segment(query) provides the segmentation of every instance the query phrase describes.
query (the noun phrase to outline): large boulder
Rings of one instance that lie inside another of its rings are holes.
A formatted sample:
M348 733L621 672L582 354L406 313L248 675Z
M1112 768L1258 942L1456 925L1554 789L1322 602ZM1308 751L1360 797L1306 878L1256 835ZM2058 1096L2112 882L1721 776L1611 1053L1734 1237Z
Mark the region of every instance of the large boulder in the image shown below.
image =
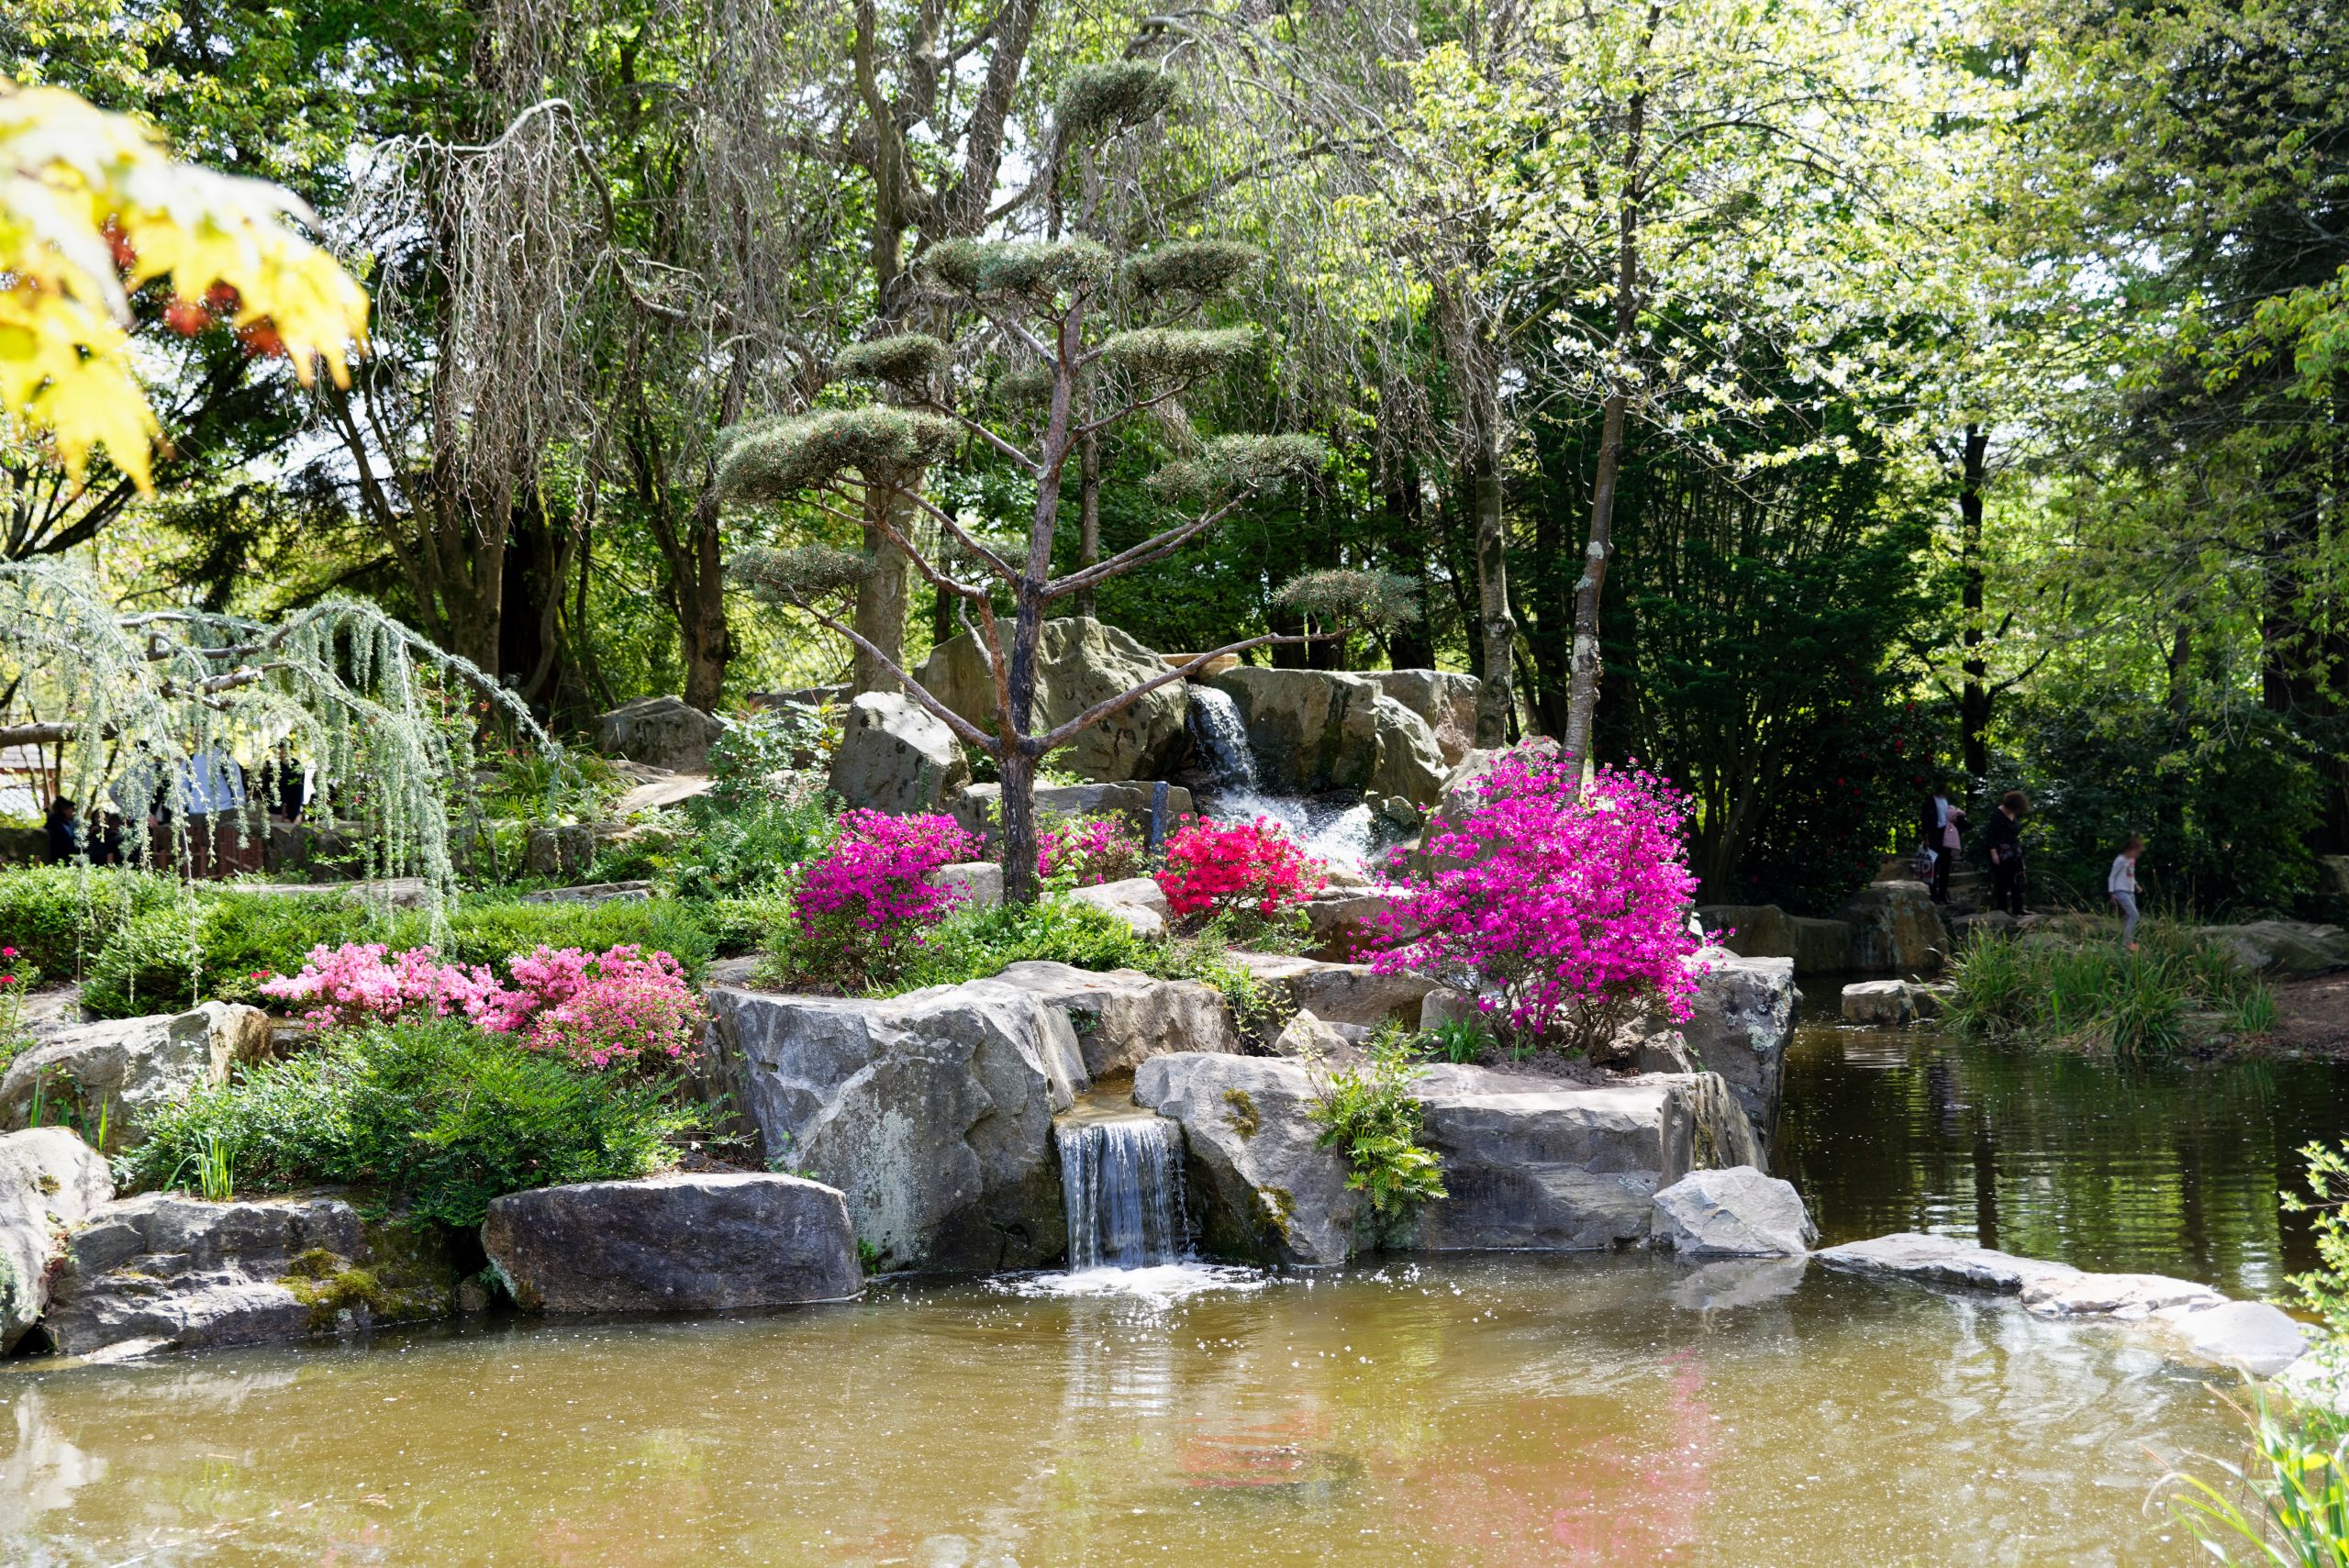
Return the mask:
M1019 985L981 980L881 1000L833 999L713 988L707 1041L711 1085L728 1095L762 1139L769 1159L841 1190L856 1232L886 1268L985 1270L1036 1266L1057 1261L1065 1251L1065 1224L1052 1136L1052 1118L1073 1106L1075 1089L1088 1081L1079 1040L1063 1010Z
M680 773L700 773L707 769L710 746L726 731L724 722L690 706L676 695L660 695L636 700L604 714L597 719L596 748L605 754Z
M1368 786L1369 794L1389 802L1405 801L1417 809L1431 806L1439 802L1450 769L1434 732L1425 720L1396 700L1381 693L1375 705L1376 752Z
M50 1307L52 1269L62 1256L61 1238L114 1198L107 1162L68 1129L45 1126L0 1137L0 1354L11 1350Z
M945 811L969 782L969 764L958 739L944 722L901 694L873 692L861 695L849 706L841 739L829 771L829 786L850 806L902 815Z
M1246 732L1263 789L1273 793L1305 794L1372 788L1379 760L1380 692L1373 683L1358 675L1315 670L1241 666L1214 678L1209 684L1231 696ZM1392 714L1404 711L1390 702Z
M442 1316L453 1310L458 1279L444 1238L390 1224L370 1227L347 1202L323 1197L211 1203L180 1194L155 1193L107 1205L72 1236L41 1329L60 1353L116 1359L158 1351L267 1342Z
M1229 1052L1240 1050L1240 1039L1221 994L1211 986L1195 980L1158 980L1131 970L1093 972L1057 962L1031 961L1012 964L997 977L1003 984L1027 990L1062 1011L1076 1036L1087 1074L1095 1078L1131 1070L1153 1056L1184 1051Z
M1148 938L1166 937L1175 920L1170 903L1153 877L1139 876L1110 883L1089 885L1072 890L1068 896L1078 902L1093 905L1126 922L1139 935Z
M224 1084L234 1067L268 1057L273 1029L267 1015L252 1006L208 1001L184 1013L112 1020L58 1030L16 1058L0 1082L0 1128L26 1127L38 1092L46 1122L70 1118L95 1134L103 1118L107 1152L143 1143L150 1117L164 1106L184 1101L200 1085Z
M1411 1091L1425 1105L1425 1140L1440 1154L1447 1194L1378 1235L1336 1151L1321 1148L1309 1111L1327 1082L1327 1069L1300 1060L1178 1053L1152 1058L1136 1073L1134 1099L1183 1125L1192 1192L1200 1200L1204 1243L1214 1252L1301 1267L1335 1264L1375 1240L1400 1251L1577 1250L1608 1247L1648 1236L1655 1192L1699 1165L1750 1163L1760 1155L1742 1114L1715 1074L1647 1077L1603 1085L1465 1066L1427 1068Z
M855 1237L841 1192L818 1183L785 1174L699 1173L570 1184L507 1195L491 1202L482 1230L484 1249L520 1307L554 1313L740 1309L849 1300L863 1288Z
M1043 622L1039 641L1032 726L1047 730L1110 698L1167 673L1164 662L1125 631L1090 617L1070 617ZM1052 760L1090 779L1102 782L1161 778L1181 764L1186 745L1187 690L1179 679L1158 688L1083 733ZM939 646L919 673L922 685L951 709L983 728L994 729L996 720L995 688L983 651L967 633Z
M1366 673L1365 677L1379 686L1381 691L1425 721L1434 735L1446 770L1456 765L1474 749L1477 701L1481 683L1472 674L1419 669Z
M1850 983L1842 987L1840 999L1841 1015L1845 1022L1863 1026L1898 1027L1914 1021L1919 1015L1917 996L1920 988L1909 982L1896 979Z
M1706 948L1687 962L1701 971L1688 1019L1675 1022L1658 1011L1640 1026L1646 1036L1672 1030L1684 1040L1695 1067L1720 1075L1765 1146L1774 1133L1781 1101L1786 1052L1793 1035L1793 1008L1798 997L1792 962L1783 958L1743 958L1719 948Z
M2196 936L2232 953L2245 969L2290 975L2314 974L2349 966L2349 933L2335 926L2281 920L2266 920L2237 925L2198 928Z
M1865 971L1897 970L1905 973L1932 973L1941 969L1952 943L1926 884L1911 879L1873 883L1856 891L1838 912L1838 918L1853 927L1848 969Z
M1845 920L1790 915L1776 906L1704 905L1695 913L1707 930L1720 933L1719 945L1743 958L1784 958L1792 961L1796 976L1837 973L1851 969L1854 930Z
M1375 1028L1390 1021L1410 1029L1419 1028L1422 1001L1439 984L1430 977L1412 973L1384 973L1368 964L1330 962L1290 955L1233 951L1228 957L1292 1009L1310 1010L1325 1022Z
M1751 1166L1694 1171L1653 1195L1655 1238L1686 1256L1801 1256L1818 1235L1798 1193L1791 1184Z

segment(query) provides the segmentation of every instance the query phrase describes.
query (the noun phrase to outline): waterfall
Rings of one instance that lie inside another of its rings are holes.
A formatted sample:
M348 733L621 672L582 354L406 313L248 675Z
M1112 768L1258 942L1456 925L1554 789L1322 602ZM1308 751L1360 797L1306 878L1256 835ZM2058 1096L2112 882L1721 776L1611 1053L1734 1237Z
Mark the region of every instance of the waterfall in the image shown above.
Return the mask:
M1189 714L1195 739L1210 763L1214 784L1220 788L1252 791L1259 782L1253 754L1234 699L1226 692L1211 686L1194 684L1189 689Z
M1071 1272L1101 1268L1131 1269L1176 1262L1186 1247L1187 1218L1184 1203L1179 1128L1173 1121L1152 1116L1127 1116L1110 1119L1062 1122L1054 1129L1061 1160Z

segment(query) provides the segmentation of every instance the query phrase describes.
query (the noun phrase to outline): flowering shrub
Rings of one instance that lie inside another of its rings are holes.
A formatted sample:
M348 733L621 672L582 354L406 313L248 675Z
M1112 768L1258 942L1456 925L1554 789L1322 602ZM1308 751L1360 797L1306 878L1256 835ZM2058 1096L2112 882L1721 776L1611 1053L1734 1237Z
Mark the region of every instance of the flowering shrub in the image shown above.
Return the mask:
M1385 917L1388 937L1400 942L1372 960L1383 973L1420 970L1476 996L1500 1030L1519 1045L1564 1044L1603 1060L1621 1025L1656 1003L1675 1019L1686 1019L1697 981L1684 962L1699 945L1687 926L1687 905L1697 883L1685 862L1683 801L1664 782L1642 772L1602 770L1577 798L1572 765L1558 753L1521 750L1503 755L1475 784L1464 812L1438 825L1426 847L1428 871L1403 878L1405 896Z
M504 987L485 966L441 963L430 946L391 953L380 943L347 943L336 949L316 948L299 975L265 980L259 988L265 996L314 1004L305 1015L315 1022L339 1029L403 1018L461 1016L487 1033L518 1036L525 1046L560 1051L581 1063L599 1068L652 1058L676 1059L689 1051L701 1013L676 959L662 951L647 956L636 945L619 944L598 955L542 946L511 962L515 986Z
M859 808L841 815L839 833L828 850L804 866L792 897L796 929L793 962L803 979L848 985L884 976L902 960L902 949L920 943L918 928L935 921L963 899L962 890L937 886L930 879L940 867L975 856L979 842L950 817L939 815L897 817Z
M1118 881L1139 874L1143 862L1144 843L1121 817L1108 814L1072 818L1051 816L1040 823L1038 832L1038 875L1047 886L1058 890Z
M476 1021L500 990L495 976L484 966L440 963L430 945L391 953L383 943L345 943L336 948L314 947L299 974L262 980L260 994L284 1001L311 1004L304 1015L316 1024L344 1028L415 1014L446 1018L455 1012Z
M1270 819L1260 818L1246 824L1222 824L1197 818L1186 823L1167 841L1164 865L1155 877L1176 916L1188 918L1228 915L1274 919L1303 904L1327 884L1327 866L1311 857Z
M0 946L0 1073L33 1041L24 1018L28 995L39 982L39 971L13 946Z

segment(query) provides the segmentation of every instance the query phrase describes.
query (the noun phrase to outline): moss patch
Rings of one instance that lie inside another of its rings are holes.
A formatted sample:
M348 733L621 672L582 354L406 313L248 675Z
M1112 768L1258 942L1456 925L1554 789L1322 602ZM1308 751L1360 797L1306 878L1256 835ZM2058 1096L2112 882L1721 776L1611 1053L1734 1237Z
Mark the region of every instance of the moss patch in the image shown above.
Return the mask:
M1296 1208L1296 1202L1292 1194L1284 1187L1267 1186L1261 1189L1258 1195L1267 1220L1284 1243L1291 1240L1291 1229Z
M1261 1124L1260 1113L1251 1095L1243 1088L1232 1087L1223 1092L1222 1098L1226 1106L1225 1121L1241 1139L1252 1139L1259 1130Z
M372 1321L385 1304L385 1291L373 1270L358 1266L328 1249L315 1248L299 1254L289 1263L289 1272L276 1282L287 1288L309 1311L308 1326L314 1332L336 1329L343 1313L363 1311Z

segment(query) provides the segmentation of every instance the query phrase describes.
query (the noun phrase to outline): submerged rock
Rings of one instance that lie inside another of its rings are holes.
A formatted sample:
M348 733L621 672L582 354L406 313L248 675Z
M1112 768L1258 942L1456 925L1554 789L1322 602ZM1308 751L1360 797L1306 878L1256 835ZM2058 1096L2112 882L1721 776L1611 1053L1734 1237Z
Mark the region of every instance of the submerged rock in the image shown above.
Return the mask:
M1900 1275L1931 1283L1973 1286L2018 1295L2027 1284L2045 1279L2076 1277L2076 1271L2057 1263L2019 1257L1950 1237L1909 1231L1822 1249L1812 1255L1820 1262L1854 1271Z
M2199 1308L2172 1308L2156 1312L2163 1331L2174 1339L2184 1352L2195 1359L2230 1366L2239 1366L2258 1376L2270 1376L2282 1373L2299 1360L2308 1349L2310 1337L2301 1325L2281 1309L2266 1302L2230 1301Z
M969 764L955 733L941 720L903 695L870 691L850 703L841 741L828 773L830 787L851 807L907 815L944 811L969 781Z
M113 1198L114 1190L106 1162L69 1129L44 1127L0 1136L0 1352L10 1351L50 1307L52 1270L63 1255L62 1238Z
M1686 1309L1706 1311L1752 1307L1785 1297L1798 1289L1806 1274L1809 1261L1800 1255L1785 1257L1730 1258L1699 1265L1674 1286L1670 1296L1675 1306Z
M482 1231L484 1247L519 1307L554 1313L740 1309L846 1300L863 1289L854 1235L841 1194L829 1186L782 1173L672 1173L640 1180L575 1184L508 1195L492 1201Z
M1180 1051L1237 1051L1241 1042L1221 994L1202 981L1159 980L1131 970L1093 972L1057 962L1030 961L1010 965L996 979L1028 991L1061 1010L1076 1036L1087 1075L1096 1078L1133 1068L1153 1056Z
M1033 1267L1058 1261L1065 1250L1065 1229L1051 1122L1088 1078L1080 1044L1065 1013L1028 988L996 981L978 981L879 1000L818 998L717 988L710 991L706 1072L759 1134L770 1160L841 1190L858 1238L874 1248L884 1267L956 1271Z
M72 1237L42 1329L59 1353L116 1359L161 1351L268 1342L445 1315L453 1309L456 1275L440 1234L407 1233L403 1227L369 1228L349 1204L334 1198L295 1198L210 1203L180 1194L156 1193L107 1205Z
M157 1110L185 1100L200 1085L226 1083L232 1068L268 1057L273 1029L266 1013L249 1006L208 1001L186 1012L106 1021L57 1030L17 1057L0 1082L0 1126L17 1129L28 1123L37 1091L46 1122L72 1118L95 1135L104 1119L107 1151L118 1151L145 1141L149 1119Z
M1042 623L1037 656L1032 726L1038 732L1058 726L1091 707L1167 673L1165 662L1123 629L1090 617L1063 616ZM1188 742L1186 729L1188 698L1186 681L1174 680L1135 700L1115 715L1080 733L1069 746L1053 753L1053 761L1091 780L1105 782L1161 778L1180 766ZM922 684L952 711L982 728L992 730L996 721L995 684L982 651L967 632L939 646L919 673Z
M1729 1256L1800 1256L1818 1234L1794 1185L1747 1165L1730 1168L1695 1171L1654 1195L1654 1235L1682 1254Z

